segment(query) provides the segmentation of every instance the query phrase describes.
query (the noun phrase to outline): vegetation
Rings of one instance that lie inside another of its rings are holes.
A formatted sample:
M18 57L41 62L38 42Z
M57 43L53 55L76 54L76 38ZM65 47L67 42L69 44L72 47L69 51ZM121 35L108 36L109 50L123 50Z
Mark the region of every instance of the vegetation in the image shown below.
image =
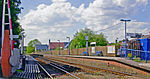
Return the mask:
M18 19L18 14L22 13L21 12L22 7L19 7L21 3L21 1L19 0L10 0L10 4L11 14L12 21L13 33L14 35L18 35L22 32L20 31L24 31L23 30L20 25L18 21L19 17ZM1 32L2 20L2 13L3 9L2 11L3 7L3 0L0 0L0 30ZM19 43L18 39L15 39L16 42ZM7 22L10 20L6 18L6 22ZM17 44L17 48L19 45L20 44ZM6 12L7 12L7 11L6 10ZM1 33L0 32L0 34L1 34Z
M84 29L86 30L82 30L79 32L75 33L74 38L71 43L71 48L81 48L86 47L86 43L85 36L88 36L89 40L88 39L88 44L89 46L91 42L96 42L96 45L99 46L106 46L107 45L107 41L103 34L102 33L98 34L96 34L92 31L89 29Z
M31 53L35 51L35 45L37 45L38 43L38 45L42 43L37 39L33 39L35 40L31 40L28 44L27 50L26 53Z
M142 62L140 58L137 58L135 55L134 60L136 62Z
M132 53L128 53L127 57L130 59L132 59Z
M54 50L59 50L59 47L58 47ZM60 50L63 50L62 46L61 48L60 46Z

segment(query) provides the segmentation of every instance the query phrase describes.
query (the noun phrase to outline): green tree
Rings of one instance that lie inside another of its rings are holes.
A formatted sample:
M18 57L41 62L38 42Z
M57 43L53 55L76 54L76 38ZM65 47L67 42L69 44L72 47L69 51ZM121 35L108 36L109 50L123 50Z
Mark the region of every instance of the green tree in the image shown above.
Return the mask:
M105 37L104 39L104 35L101 33L99 34L94 34L93 40L92 41L96 42L96 45L99 46L106 46L108 42L107 41Z
M19 35L22 30L22 29L18 21L19 20L18 15L19 13L20 15L22 7L20 7L21 1L19 0L10 0L10 3L11 15L12 22L13 32L14 35ZM2 18L3 4L3 0L0 0L0 32L1 32L2 24ZM18 44L19 43L18 40L19 39L15 39L15 42L16 40ZM6 22L10 21L8 20L10 19L6 19ZM7 7L7 6L6 5L6 7ZM6 12L7 12L7 11L6 10ZM0 34L1 34L1 33L0 33Z
M22 29L20 26L19 22L16 20L20 19L18 18L18 14L22 13L21 12L22 7L19 7L21 3L21 1L19 0L10 0L10 4L11 14L12 23L13 29L13 34L18 34L18 36ZM1 20L0 18L0 23L2 23L2 14L3 8L2 10L3 6L3 0L0 0L0 14ZM8 19L5 21L8 22ZM0 24L0 26L1 26L1 25Z
M42 43L37 39L33 39L35 40L31 40L28 44L28 45L26 53L31 53L35 51L35 45L40 45Z
M105 37L104 39L104 35L102 33L98 34L96 34L92 31L89 29L84 29L86 30L82 30L79 32L75 33L74 38L71 43L71 48L81 48L86 47L86 43L85 36L88 36L89 40L88 39L89 46L91 42L96 42L96 45L99 46L106 46L107 45L107 41Z

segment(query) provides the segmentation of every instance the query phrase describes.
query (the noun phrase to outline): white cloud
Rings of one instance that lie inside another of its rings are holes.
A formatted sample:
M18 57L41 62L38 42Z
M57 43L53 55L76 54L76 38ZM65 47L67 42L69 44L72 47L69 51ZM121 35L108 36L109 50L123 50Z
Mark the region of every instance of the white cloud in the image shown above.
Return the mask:
M51 5L47 5L43 4L39 5L36 10L30 10L30 12L28 13L22 18L21 23L23 27L26 31L27 36L26 39L28 39L26 43L30 42L29 41L29 40L37 38L41 40L43 43L47 43L49 38L56 41L58 39L60 39L64 41L66 40L66 36L72 36L73 32L79 28L77 27L80 23L78 25L78 22L82 20L80 19L81 15L80 14L83 9L83 5L81 6L81 10L72 6L71 7L71 3L67 2L64 0L53 0L53 3Z
M148 1L146 0L95 0L94 2L90 4L88 8L86 8L82 14L82 16L85 21L87 26L91 29L96 31L107 28L111 27L115 27L117 26L117 28L107 29L109 30L103 31L99 31L104 33L107 37L107 39L111 42L113 42L116 38L117 37L121 39L123 39L124 35L124 24L119 25L113 26L114 25L118 23L119 23L120 19L123 18L129 18L133 15L135 14L138 9L138 7L142 7L144 8ZM129 24L127 29L131 29L130 30L126 32L140 32L145 33L143 32L145 31L141 30L141 27L146 26L150 25L149 24L141 22L135 22L137 23L130 22L130 24ZM144 28L142 28L142 29L146 29ZM121 27L118 27L119 26ZM150 28L149 29L150 31ZM147 32L148 34L148 31Z
M72 36L74 32L79 31L77 30L85 27L85 26L93 30L93 31L97 31L103 29L111 27L115 27L114 28L103 31L106 35L109 41L115 41L113 40L117 37L121 39L123 38L124 34L124 24L119 25L115 26L111 26L119 23L121 18L130 18L130 16L134 15L138 9L138 7L143 7L143 8L147 5L147 1L149 0L95 0L92 4L91 2L87 8L84 7L84 4L83 4L78 8L75 7L70 4L72 3L70 3L65 0L52 0L52 4L48 5L42 4L38 6L36 10L31 10L21 19L21 23L23 27L26 31L27 37L27 42L28 44L29 40L36 38L40 39L43 43L47 43L49 38L56 41L57 40L59 39L65 41L66 39L67 41L66 36ZM133 32L137 32L146 33L146 31L150 30L150 28L147 28L148 24L144 22L138 22L134 21L136 22L130 22L128 25L128 31Z

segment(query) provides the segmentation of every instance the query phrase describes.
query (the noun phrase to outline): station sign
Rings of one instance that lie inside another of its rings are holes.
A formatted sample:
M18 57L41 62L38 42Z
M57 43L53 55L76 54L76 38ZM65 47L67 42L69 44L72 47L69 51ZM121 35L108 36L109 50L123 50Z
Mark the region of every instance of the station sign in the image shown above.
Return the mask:
M85 36L85 40L88 41L88 36Z
M19 38L19 35L10 35L10 38Z

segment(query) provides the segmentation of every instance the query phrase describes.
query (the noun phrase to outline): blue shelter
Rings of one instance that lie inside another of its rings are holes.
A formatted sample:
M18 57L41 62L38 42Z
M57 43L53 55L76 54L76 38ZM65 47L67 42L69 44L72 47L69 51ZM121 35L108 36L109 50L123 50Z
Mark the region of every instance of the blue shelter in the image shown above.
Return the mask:
M147 60L150 60L150 53L145 51L150 51L150 38L145 38L147 39L140 39L141 46L141 50L146 52L141 52L141 58L142 60L146 60L147 57Z

